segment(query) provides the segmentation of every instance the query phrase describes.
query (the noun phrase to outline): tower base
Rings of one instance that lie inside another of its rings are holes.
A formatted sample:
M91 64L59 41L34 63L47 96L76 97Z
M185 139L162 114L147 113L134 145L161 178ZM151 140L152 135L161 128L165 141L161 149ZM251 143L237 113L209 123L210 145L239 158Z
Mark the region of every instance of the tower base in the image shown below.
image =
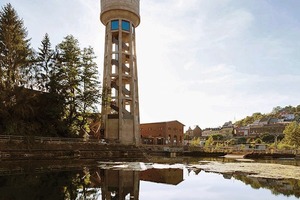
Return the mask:
M122 126L120 127L119 123L119 119L108 119L106 122L106 128L105 132L106 138L107 139L110 141L119 143L125 145L138 145L140 144L140 140L139 135L137 132L137 130L134 130L133 121L133 119L122 119ZM122 131L122 135L121 133Z

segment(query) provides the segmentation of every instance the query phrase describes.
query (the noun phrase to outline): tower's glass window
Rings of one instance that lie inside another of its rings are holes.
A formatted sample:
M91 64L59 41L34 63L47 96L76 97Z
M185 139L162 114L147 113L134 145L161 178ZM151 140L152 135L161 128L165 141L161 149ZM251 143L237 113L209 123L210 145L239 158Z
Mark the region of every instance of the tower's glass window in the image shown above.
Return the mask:
M122 30L129 31L130 31L130 23L128 21L122 20Z
M119 21L118 20L114 20L112 21L111 22L111 30L118 30L119 26Z

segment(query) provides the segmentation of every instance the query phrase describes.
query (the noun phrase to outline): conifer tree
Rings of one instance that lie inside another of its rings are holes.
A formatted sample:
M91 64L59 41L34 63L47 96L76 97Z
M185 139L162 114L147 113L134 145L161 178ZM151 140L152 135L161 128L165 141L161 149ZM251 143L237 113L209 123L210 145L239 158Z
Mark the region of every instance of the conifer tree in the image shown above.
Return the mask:
M80 87L81 75L81 52L78 40L71 35L67 35L64 39L57 47L57 61L56 65L57 71L55 75L56 77L56 82L59 83L59 87L57 87L57 92L64 98L65 102L65 115L64 119L72 134L78 134L80 130L79 131L78 125L79 115L80 97L82 92Z
M11 4L6 4L0 12L0 71L1 81L0 88L10 90L17 86L24 85L24 82L22 73L29 63L29 59L31 55L32 51L30 50L30 46L29 39L27 39L27 32L25 26L24 28L23 20L18 17L17 13L14 9Z
M24 28L23 20L18 17L17 13L10 3L0 9L0 127L1 133L6 134L25 134L26 128L26 123L24 120L32 115L33 108L29 105L25 104L29 100L20 86L25 86L25 72L28 67L32 53L30 46L29 39L27 39L27 32L25 26Z
M0 12L0 132L5 134L58 136L68 136L78 134L87 124L87 118L88 114L95 111L96 105L100 99L100 84L98 80L97 64L93 61L95 57L93 49L90 47L81 51L78 40L71 35L66 36L62 42L56 46L56 50L52 50L49 35L45 35L37 52L33 52L30 48L29 39L27 39L27 32L22 20L18 16L11 4L7 4ZM27 87L32 89L23 89Z
M83 102L82 109L82 113L91 112L95 112L97 108L96 105L101 102L100 101L100 84L98 70L97 64L94 61L95 57L93 48L91 47L87 47L89 48L84 48L82 54L82 82L83 86L82 101Z
M100 94L100 85L98 69L97 65L94 61L95 57L93 48L91 47L87 47L89 48L84 48L82 52L82 58L81 63L82 69L81 88L82 86L81 100L80 111L82 115L81 128L82 129L88 132L89 132L88 118L92 113L96 113L97 111L97 106L100 102L101 95Z
M56 77L57 70L56 69L56 56L55 51L51 48L51 44L50 39L48 34L46 34L41 42L41 46L39 47L34 60L34 64L31 68L32 73L29 74L32 75L34 89L39 91L39 98L38 107L39 121L43 126L44 129L43 134L45 136L66 136L67 129L65 124L63 123L64 111L65 102L63 96L56 92L59 90L60 86Z
M41 40L41 45L38 49L38 51L33 59L33 63L30 67L27 74L27 78L30 82L30 87L36 90L43 91L49 91L49 86L51 75L53 71L54 65L54 60L55 56L54 51L51 47L51 43L48 34L45 34L45 35L42 41Z

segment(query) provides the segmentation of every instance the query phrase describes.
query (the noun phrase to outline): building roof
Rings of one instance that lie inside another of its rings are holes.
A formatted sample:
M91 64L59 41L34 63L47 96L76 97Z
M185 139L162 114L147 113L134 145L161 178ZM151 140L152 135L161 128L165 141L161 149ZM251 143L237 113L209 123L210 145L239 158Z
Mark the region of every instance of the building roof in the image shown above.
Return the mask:
M175 120L171 121L157 122L145 123L141 123L141 125L144 124L160 124L161 123L162 124L175 122L179 123L184 126L185 126L185 125L177 120Z

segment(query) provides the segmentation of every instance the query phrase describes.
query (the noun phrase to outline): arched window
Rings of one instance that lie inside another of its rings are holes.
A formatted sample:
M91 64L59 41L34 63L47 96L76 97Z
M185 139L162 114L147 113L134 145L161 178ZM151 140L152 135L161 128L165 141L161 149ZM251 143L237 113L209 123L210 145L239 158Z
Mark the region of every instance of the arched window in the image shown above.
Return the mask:
M168 135L166 142L166 144L170 144L171 142L171 135Z

